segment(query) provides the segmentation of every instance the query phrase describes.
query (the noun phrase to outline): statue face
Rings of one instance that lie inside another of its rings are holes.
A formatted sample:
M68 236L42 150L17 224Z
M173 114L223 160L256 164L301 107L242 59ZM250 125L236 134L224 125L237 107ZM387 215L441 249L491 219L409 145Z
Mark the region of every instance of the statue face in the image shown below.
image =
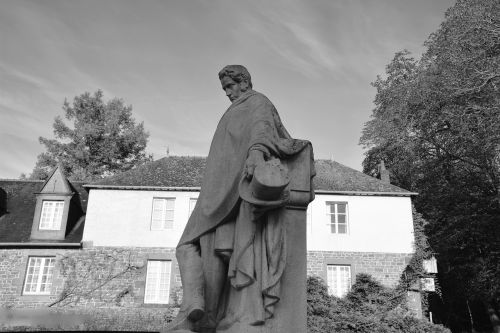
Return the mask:
M221 80L222 89L225 91L226 95L230 100L232 102L234 101L241 96L241 94L248 90L249 84L248 86L248 82L244 81L240 82L241 83L236 82L232 79L230 77L224 76Z

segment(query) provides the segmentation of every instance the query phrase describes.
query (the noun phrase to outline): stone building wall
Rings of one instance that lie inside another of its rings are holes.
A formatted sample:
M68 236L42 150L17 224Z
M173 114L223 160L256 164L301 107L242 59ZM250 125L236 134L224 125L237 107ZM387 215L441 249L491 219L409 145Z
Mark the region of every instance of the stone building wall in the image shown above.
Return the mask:
M182 300L181 281L174 248L116 247L90 247L80 249L0 249L0 307L29 308L45 307L58 300L66 285L66 290L74 293L54 307L67 306L89 308L122 308L141 307L145 308L166 307L162 304L145 304L144 300L147 260L172 260L170 304L178 305ZM395 286L408 262L412 254L351 252L308 251L307 274L311 276L319 276L326 281L326 268L328 264L350 265L353 282L357 273L368 273L387 287ZM56 256L56 265L50 295L22 295L27 265L29 256Z
M170 303L175 304L180 301L180 276L178 267L175 257L175 249L169 248L136 248L114 247L91 247L82 249L0 249L0 307L27 308L33 308L46 307L61 299L63 292L70 295L54 306L67 306L88 308L111 307L164 307L164 305L144 304L144 294L146 275L147 259L172 260ZM23 295L23 289L28 261L30 256L56 257L56 262L50 295Z
M308 251L307 260L307 272L308 276L320 276L325 282L327 275L327 265L350 265L352 282L354 282L356 274L363 273L369 274L385 286L389 287L393 287L397 284L402 273L408 264L412 254L406 253L387 253L365 252Z
M56 256L67 253L68 250L44 249L45 250L31 249L0 249L0 307L10 307L33 308L41 307L51 303L56 299L56 295L62 290L62 281L59 274L54 274L52 294L48 295L39 296L27 295L22 295L22 293L29 256Z

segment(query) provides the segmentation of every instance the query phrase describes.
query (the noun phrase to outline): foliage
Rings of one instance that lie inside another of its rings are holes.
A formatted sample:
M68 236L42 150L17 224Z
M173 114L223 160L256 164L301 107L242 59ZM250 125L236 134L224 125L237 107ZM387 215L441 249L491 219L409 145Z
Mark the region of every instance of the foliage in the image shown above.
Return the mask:
M416 208L429 223L425 228L431 246L435 250L440 268L439 278L447 311L447 324L458 330L471 328L466 306L474 304L472 313L489 308L492 313L498 312L500 305L500 229L498 225L500 217L500 4L497 0L459 0L446 12L446 18L439 29L426 41L427 52L417 61L406 51L398 52L386 69L387 78L378 77L373 84L377 90L372 118L366 124L360 141L368 149L363 165L365 173L376 174L376 164L383 158L390 171L395 184L419 193L415 200ZM486 329L487 325L476 319L476 329Z
M432 324L425 320L416 319L405 307L406 302L400 290L384 288L370 276L360 274L357 278L350 293L345 298L341 299L328 295L327 288L321 279L314 277L309 278L307 284L307 324L309 333L335 332L340 333L397 333L401 332L414 333L449 333L449 331L441 326ZM175 317L179 308L175 306L147 307L109 307L105 308L89 307L82 307L77 305L76 307L61 307L45 309L41 320L33 320L32 326L9 326L9 323L0 324L0 330L32 331L41 330L138 331L160 331Z
M143 123L136 124L132 114L132 106L124 104L123 100L116 98L104 103L102 90L99 90L92 95L87 92L74 98L72 105L66 100L63 105L66 120L73 122L73 129L66 125L60 116L56 117L53 126L55 139L39 138L40 143L45 146L46 151L40 154L30 178L35 179L46 179L58 162L62 164L67 176L75 180L89 180L111 175L119 172L128 170L152 158L144 153L149 135L144 129Z
M425 320L419 320L410 313L406 307L405 293L400 290L385 288L368 275L360 273L356 278L356 282L346 297L341 299L328 295L327 288L321 279L314 277L308 278L308 297L307 301L308 321L308 333L320 333L327 332L350 333L355 332L359 333L386 332L443 333L450 332L441 326L432 324Z

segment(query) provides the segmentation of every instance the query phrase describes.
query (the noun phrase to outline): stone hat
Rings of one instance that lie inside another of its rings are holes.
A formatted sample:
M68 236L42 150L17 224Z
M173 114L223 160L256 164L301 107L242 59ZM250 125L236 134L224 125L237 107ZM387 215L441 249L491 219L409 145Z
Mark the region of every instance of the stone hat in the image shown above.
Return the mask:
M287 202L289 198L289 190L286 188L290 180L288 173L285 167L280 163L279 159L272 159L261 164L255 167L253 175L250 181L245 177L243 177L239 185L239 194L242 199L250 203L261 206L280 206Z

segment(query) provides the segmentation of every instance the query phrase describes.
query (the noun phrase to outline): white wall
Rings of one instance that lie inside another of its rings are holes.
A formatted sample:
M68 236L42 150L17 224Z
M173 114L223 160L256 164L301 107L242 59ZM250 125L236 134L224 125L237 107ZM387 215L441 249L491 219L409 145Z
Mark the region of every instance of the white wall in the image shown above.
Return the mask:
M413 253L413 225L411 211L411 199L406 197L358 196L326 195L317 194L315 200L309 205L308 213L313 223L308 223L308 251L384 252L393 253ZM188 219L190 198L197 198L199 192L118 190L108 190L90 189L83 241L92 241L94 246L176 247ZM152 202L154 197L175 198L174 230L151 231ZM348 217L349 233L340 235L331 233L326 208L326 201L339 201L348 203Z
M308 206L308 251L337 251L370 252L408 253L413 252L413 224L410 197L362 196L330 195L317 194L315 200ZM347 202L349 234L331 234L326 204L327 201Z
M200 192L152 191L126 190L108 190L90 189L83 239L83 241L92 241L94 246L126 246L149 247L176 247L188 219L190 198L197 198ZM153 198L175 198L174 219L174 229L155 231L151 231L151 219Z

